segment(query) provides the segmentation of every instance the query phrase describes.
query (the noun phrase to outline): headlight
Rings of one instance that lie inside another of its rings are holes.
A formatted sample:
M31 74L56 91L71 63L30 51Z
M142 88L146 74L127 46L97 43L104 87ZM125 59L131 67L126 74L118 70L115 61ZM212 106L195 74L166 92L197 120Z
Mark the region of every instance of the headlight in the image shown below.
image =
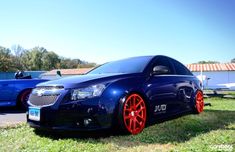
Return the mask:
M71 100L77 100L81 99L88 98L96 97L101 95L105 88L105 85L103 84L96 84L98 85L93 85L85 88L81 88L72 90L71 95Z

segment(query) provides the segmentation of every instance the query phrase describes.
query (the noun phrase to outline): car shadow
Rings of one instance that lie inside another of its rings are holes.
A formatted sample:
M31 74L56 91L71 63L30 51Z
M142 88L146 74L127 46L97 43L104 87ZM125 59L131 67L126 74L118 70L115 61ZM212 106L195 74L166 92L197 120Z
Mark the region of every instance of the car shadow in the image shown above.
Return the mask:
M180 118L168 121L148 127L143 133L136 136L127 137L129 140L142 143L158 143L162 144L173 143L180 143L185 142L195 137L217 130L234 130L235 128L233 127L229 127L230 124L235 122L235 111L212 110L205 110L202 114L198 115L190 115L184 116Z
M71 132L59 132L61 133L56 132L52 133L53 132L47 132L36 130L35 131L36 134L43 137L48 137L54 139L68 138L79 141L84 140L95 140L96 142L109 143L124 147L136 146L144 144L152 144L156 143L160 144L175 143L180 143L185 142L189 140L202 134L205 134L218 129L223 130L235 130L234 126L233 128L228 125L235 122L235 111L211 110L206 110L199 115L189 115L162 123L159 123L145 128L143 132L137 135L129 135L118 132L113 130L109 130L92 132L75 132L77 133ZM129 142L131 144L125 144Z
M26 113L26 111L24 110L22 110L17 107L0 107L0 115L13 114L17 114Z

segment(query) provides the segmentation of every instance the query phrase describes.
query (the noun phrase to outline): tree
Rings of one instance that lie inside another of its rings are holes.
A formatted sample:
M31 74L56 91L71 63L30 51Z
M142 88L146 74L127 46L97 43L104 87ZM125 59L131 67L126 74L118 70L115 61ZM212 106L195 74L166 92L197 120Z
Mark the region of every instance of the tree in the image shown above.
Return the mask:
M25 69L28 70L42 70L43 65L43 61L42 60L43 54L47 53L47 50L45 48L41 47L34 47L34 48L28 51L24 51L26 52L22 55L22 62L24 66Z
M235 59L234 57L231 61L231 63L235 63Z
M67 69L74 68L78 68L78 65L82 63L83 62L79 59L72 59L72 60L67 58L61 57L60 60L60 68Z
M60 68L66 69L75 68L93 67L97 65L95 63L91 63L77 59L72 59L61 57L59 57L56 53L52 51L48 51L43 47L35 47L31 49L27 50L22 47L19 45L14 45L10 48L12 49L5 48L0 46L0 71L4 71L4 72L8 71L25 70L50 70Z
M43 70L48 70L60 68L58 67L60 62L59 56L55 53L51 51L50 52L46 52L43 54L42 61L43 64L42 67Z
M93 68L94 67L98 65L95 63L90 63L86 62L86 63L79 64L77 68Z
M219 63L221 62L215 61L199 61L198 64L214 64Z
M25 50L23 47L17 44L18 45L12 45L11 49L13 52L15 56L20 57L21 57Z
M22 66L23 64L23 69L26 70L31 70L31 66L29 62L30 62L31 58L31 54L30 51L26 50L22 55L21 60Z
M14 54L13 59L14 63L14 67L19 70L25 70L23 65L22 62L21 58L24 53L25 53L25 49L19 45L13 45L11 48L11 50Z
M47 50L45 48L41 47L36 47L32 49L31 52L31 60L30 60L32 65L32 69L30 70L42 70L43 63L42 60L43 54L47 53Z
M12 57L10 49L3 47L0 46L0 71L6 72L11 71L15 70L14 69Z

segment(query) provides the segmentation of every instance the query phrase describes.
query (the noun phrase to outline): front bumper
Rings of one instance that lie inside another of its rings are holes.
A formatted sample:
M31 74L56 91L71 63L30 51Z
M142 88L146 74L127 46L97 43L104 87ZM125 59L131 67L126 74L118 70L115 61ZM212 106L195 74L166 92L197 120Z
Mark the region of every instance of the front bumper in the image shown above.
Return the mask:
M49 106L40 107L40 121L38 121L30 120L27 113L27 121L30 126L34 128L38 128L50 130L69 130L73 131L96 130L100 130L110 128L112 125L112 121L113 113L108 112L105 107L104 105L99 104L99 100L97 99L89 99L89 100L77 102L71 102L66 104L62 104L57 107L53 105Z

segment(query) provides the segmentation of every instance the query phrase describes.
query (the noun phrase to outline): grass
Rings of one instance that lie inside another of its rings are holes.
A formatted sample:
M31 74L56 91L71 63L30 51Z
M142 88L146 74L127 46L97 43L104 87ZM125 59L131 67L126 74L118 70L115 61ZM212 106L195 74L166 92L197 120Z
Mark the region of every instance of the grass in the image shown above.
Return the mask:
M15 151L57 151L100 151L98 152L107 151L134 151L149 151L147 152L156 151L235 151L235 100L231 99L210 98L205 100L213 105L210 107L206 107L204 112L199 115L189 115L185 116L148 127L140 134L134 136L132 135L119 135L97 138L55 138L48 135L36 135L33 129L24 124L12 127L0 128L0 152L10 151L14 152Z

